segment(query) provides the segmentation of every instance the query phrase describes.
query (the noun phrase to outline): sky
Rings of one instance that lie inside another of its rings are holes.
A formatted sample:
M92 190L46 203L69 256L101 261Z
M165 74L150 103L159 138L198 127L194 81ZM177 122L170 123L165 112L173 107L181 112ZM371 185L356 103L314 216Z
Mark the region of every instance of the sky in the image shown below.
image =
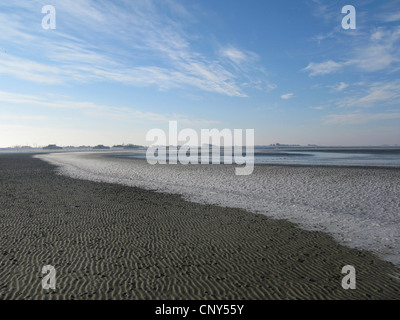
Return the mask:
M198 132L202 129L255 129L255 145L266 145L274 143L358 146L400 144L400 1L343 0L242 0L65 0L39 1L14 0L0 2L0 148L20 145L41 146L52 144L63 146L133 144L150 145L145 136L150 129L159 128L168 132L168 121L178 121L178 130L192 128ZM352 5L356 11L356 29L344 29L341 22L348 13L341 13L344 5ZM41 11L47 4L55 8L55 19L48 20L50 11ZM54 21L56 28L48 28L48 24Z

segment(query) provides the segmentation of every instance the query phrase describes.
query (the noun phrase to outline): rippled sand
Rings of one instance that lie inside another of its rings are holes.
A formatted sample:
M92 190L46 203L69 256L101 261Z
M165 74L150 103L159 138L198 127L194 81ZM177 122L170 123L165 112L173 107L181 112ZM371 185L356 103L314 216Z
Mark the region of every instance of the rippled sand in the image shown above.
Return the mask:
M239 208L280 219L287 219L307 229L327 232L334 236L336 240L350 247L368 250L393 263L400 264L400 169L356 167L255 166L253 174L246 176L235 176L236 165L150 165L144 160L132 160L112 157L113 153L104 154L90 153L65 153L59 154L40 155L40 158L59 166L58 172L71 177L88 180L115 183L182 195L188 201Z
M28 155L0 155L0 236L1 240L0 263L0 299L400 299L400 282L392 277L398 270L391 263L383 261L368 252L348 248L339 244L328 235L320 232L302 230L292 223L237 209L187 202L179 196L114 184L101 183L75 179L55 174L55 167ZM57 269L57 289L49 292L41 288L42 267L49 264ZM357 272L357 290L344 290L341 286L341 270L344 265L354 265Z

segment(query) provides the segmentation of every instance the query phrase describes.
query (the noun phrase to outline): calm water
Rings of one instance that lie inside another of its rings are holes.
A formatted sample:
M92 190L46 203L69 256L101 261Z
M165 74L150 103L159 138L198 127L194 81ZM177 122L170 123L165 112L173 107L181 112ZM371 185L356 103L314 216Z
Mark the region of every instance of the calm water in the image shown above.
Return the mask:
M353 166L365 166L388 167L400 167L400 147L256 147L254 154L255 164L270 164L293 165L304 165ZM120 154L117 156L140 159L146 159L146 149L136 149L129 153ZM211 161L211 157L207 159Z

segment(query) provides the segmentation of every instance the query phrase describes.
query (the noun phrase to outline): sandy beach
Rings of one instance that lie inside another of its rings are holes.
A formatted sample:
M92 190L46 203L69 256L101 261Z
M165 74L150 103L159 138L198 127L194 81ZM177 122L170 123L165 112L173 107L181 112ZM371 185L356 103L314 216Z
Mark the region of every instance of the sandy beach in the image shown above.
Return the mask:
M292 223L237 209L185 201L179 196L115 184L74 179L56 174L56 167L28 154L0 154L0 236L1 240L0 263L0 299L242 299L400 299L400 282L394 276L400 271L391 263L380 259L369 252L345 247L325 233L304 230ZM357 289L345 291L341 285L342 277L341 270L344 265L354 265L357 273ZM42 268L45 264L54 266L57 272L56 290L47 291L42 288Z

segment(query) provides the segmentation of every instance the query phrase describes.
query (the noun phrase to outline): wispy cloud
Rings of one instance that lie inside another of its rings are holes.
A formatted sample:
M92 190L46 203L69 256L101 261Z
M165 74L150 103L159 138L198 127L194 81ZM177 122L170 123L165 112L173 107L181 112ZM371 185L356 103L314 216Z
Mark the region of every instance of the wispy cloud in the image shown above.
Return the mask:
M245 65L251 63L252 63L257 60L258 56L253 52L241 50L235 47L230 45L220 50L220 54L223 58L227 58L228 59L236 65L238 66Z
M394 12L387 14L385 14L385 16L383 18L384 21L387 22L395 22L400 21L400 11L396 11L398 12Z
M369 114L358 112L342 114L336 114L328 115L325 119L325 123L330 124L340 124L345 125L358 124L382 120L387 120L400 119L400 112L380 113Z
M384 70L391 66L396 65L400 62L400 52L399 48L400 32L400 26L389 30L385 28L379 28L373 31L367 45L360 47L356 47L354 51L354 57L348 60L347 64L353 65L362 70L369 72Z
M311 0L310 5L310 9L312 14L316 17L323 20L326 23L332 22L332 20L337 20L337 6L335 3L331 2L324 1L318 0Z
M341 99L337 106L342 107L381 107L396 104L400 104L400 82L397 81L387 82L378 82L368 85L365 92L362 91L355 96L348 97Z
M235 65L230 67L216 56L207 55L192 48L191 43L194 36L185 32L185 25L193 23L192 15L178 3L169 0L157 5L150 1L138 2L122 1L117 3L106 1L82 0L70 2L56 0L52 3L63 18L57 20L57 30L46 32L40 29L33 20L38 18L37 12L41 3L21 1L13 2L14 7L21 7L18 17L6 14L0 14L0 38L9 46L17 46L22 43L31 50L24 55L20 50L0 56L0 74L5 74L32 82L47 84L57 84L75 81L113 81L135 86L154 85L163 90L172 88L191 86L198 89L232 96L247 97L240 84L243 75L236 67L250 61L254 61L256 55L251 52L230 47L223 51L224 57L230 60ZM169 7L161 14L158 7ZM8 5L1 3L0 7L11 10ZM37 31L33 36L31 31L35 27ZM48 59L46 63L42 62L44 58Z
M337 91L339 92L342 91L350 86L348 85L350 84L348 84L344 82L340 82L340 83L330 86L327 87L334 89L332 90Z
M14 115L0 114L0 120L27 120L42 121L47 120L50 118L46 116L30 115Z
M164 114L149 112L144 112L139 110L126 107L103 105L88 101L60 100L45 96L39 96L0 91L0 101L3 105L32 106L51 108L59 110L74 110L86 116L110 120L111 119L127 122L149 121L152 122L163 122L165 123L171 120L177 120L181 123L188 125L206 125L219 124L221 121L194 118L189 116L178 114ZM26 119L37 120L44 120L48 119L41 116L27 116ZM18 120L23 120L23 117L12 115L13 119ZM5 120L7 115L0 116L0 119Z
M222 51L222 55L226 57L232 61L237 64L239 64L247 59L247 55L243 52L233 47L230 47L223 50Z
M20 79L26 80L32 82L44 84L58 84L63 83L63 70L56 66L51 66L28 59L18 57L7 54L2 54L0 57L0 74L5 74Z
M312 62L306 67L302 70L309 72L310 76L324 75L327 74L333 73L339 71L343 66L343 64L330 60L328 60L328 61L320 63L316 63Z
M288 94L281 95L281 98L285 100L286 100L290 99L294 97L294 93L286 93Z
M326 34L319 34L313 37L312 39L318 42L318 44L321 44L321 42L327 39L335 37L334 36L334 32L330 32Z
M331 59L323 62L310 62L308 66L303 69L303 71L309 72L310 76L319 76L339 72L348 67L353 67L361 71L370 72L375 72L384 70L388 70L389 67L399 67L400 59L400 48L399 44L400 36L400 27L388 29L383 27L381 27L374 30L367 36L359 35L358 40L353 40L353 44L350 53L342 54L349 57L340 61L335 61Z

